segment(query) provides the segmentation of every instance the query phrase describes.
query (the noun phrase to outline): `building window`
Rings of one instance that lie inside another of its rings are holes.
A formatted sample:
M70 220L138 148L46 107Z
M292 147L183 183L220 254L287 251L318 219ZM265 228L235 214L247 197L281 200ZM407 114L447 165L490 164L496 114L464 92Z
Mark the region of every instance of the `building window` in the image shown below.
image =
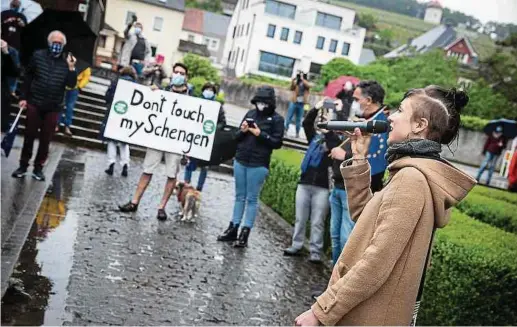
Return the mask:
M250 35L249 34L250 27L250 23L248 23L247 26L246 32L246 36Z
M239 55L240 51L240 48L238 47L236 52L235 54L234 61L237 62L238 60Z
M302 38L302 32L300 31L296 31L295 34L294 38L293 43L297 44L301 44Z
M311 62L311 63L309 71L310 76L314 77L318 77L320 75L322 66L321 64L316 64L318 63Z
M236 34L236 26L234 26L233 31L232 38L235 38Z
M316 25L332 29L339 30L340 30L341 26L342 18L337 16L332 15L319 12L317 14L316 21Z
M211 39L209 46L209 49L213 51L217 51L219 46L218 40L214 39Z
M228 60L227 58L228 62L231 62L232 51L229 51L228 56Z
M347 56L348 56L350 48L350 44L345 42L344 41L342 51L342 55Z
M163 18L161 17L156 17L154 18L153 29L155 31L161 31L163 27Z
M245 50L243 50L241 54L241 62L243 62L244 58Z
M265 12L275 15L293 19L295 18L296 8L296 6L278 1L272 0L266 0Z
M98 46L98 47L103 48L107 47L106 46L106 41L107 37L103 35L101 35L99 39Z
M338 41L333 39L332 39L330 43L329 50L329 52L331 52L335 53L337 48Z
M210 39L208 37L204 37L203 42L203 44L207 46L207 48L210 42Z
M188 37L188 41L190 42L194 42L195 36L191 34L189 34Z
M283 27L281 31L281 35L280 38L282 41L286 41L288 40L289 32L289 28L287 28Z
M316 47L318 49L322 49L324 48L325 38L320 36L318 36Z
M136 15L136 13L131 11L127 11L125 20L125 24L126 26L132 23L133 22L133 18L132 17Z
M287 57L278 55L272 53L261 51L260 54L259 71L275 74L288 77L292 76L295 59Z
M157 46L153 46L152 44L151 49L151 57L155 57L156 55L157 50Z
M267 35L268 37L273 38L274 38L276 30L276 25L270 24L268 26Z

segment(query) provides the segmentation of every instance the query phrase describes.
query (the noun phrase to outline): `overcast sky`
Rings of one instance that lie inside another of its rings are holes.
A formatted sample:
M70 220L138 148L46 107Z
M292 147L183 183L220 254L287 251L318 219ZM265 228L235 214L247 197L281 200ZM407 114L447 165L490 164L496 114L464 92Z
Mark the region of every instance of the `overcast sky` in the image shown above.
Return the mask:
M485 23L489 21L495 21L503 23L510 23L517 24L517 0L439 0L442 5L452 10L459 11L475 17Z

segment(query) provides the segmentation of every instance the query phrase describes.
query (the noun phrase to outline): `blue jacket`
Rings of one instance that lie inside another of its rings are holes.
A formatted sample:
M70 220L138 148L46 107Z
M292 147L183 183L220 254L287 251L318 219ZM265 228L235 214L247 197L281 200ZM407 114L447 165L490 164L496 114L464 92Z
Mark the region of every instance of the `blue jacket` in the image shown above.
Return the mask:
M385 158L385 156L387 149L388 132L384 133L378 134L373 134L371 140L369 151L367 158L371 167L371 175L375 175L385 171L387 167L387 161ZM379 110L370 120L377 120L388 121L387 117L384 113L383 110Z

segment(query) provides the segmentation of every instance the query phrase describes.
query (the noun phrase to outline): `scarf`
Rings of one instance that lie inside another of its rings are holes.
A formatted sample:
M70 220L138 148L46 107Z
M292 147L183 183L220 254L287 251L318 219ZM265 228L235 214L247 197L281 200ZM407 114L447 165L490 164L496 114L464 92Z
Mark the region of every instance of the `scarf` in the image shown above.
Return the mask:
M410 139L401 142L390 145L386 153L386 159L389 164L405 156L434 159L442 161L440 154L441 150L441 145L437 142L425 139Z
M301 173L305 173L309 167L318 167L323 159L323 156L326 151L325 147L323 143L324 139L321 135L316 135L311 142L307 150L301 165Z

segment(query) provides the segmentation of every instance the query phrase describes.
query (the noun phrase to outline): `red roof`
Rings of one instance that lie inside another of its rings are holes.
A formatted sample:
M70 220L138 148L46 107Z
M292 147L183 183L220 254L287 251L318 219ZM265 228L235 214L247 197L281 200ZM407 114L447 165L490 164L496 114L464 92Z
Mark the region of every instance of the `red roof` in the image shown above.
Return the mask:
M194 32L201 34L203 34L203 16L204 14L202 10L198 9L186 9L182 29Z
M431 0L433 1L429 1L427 5L428 8L438 8L443 9L443 7L438 0Z

